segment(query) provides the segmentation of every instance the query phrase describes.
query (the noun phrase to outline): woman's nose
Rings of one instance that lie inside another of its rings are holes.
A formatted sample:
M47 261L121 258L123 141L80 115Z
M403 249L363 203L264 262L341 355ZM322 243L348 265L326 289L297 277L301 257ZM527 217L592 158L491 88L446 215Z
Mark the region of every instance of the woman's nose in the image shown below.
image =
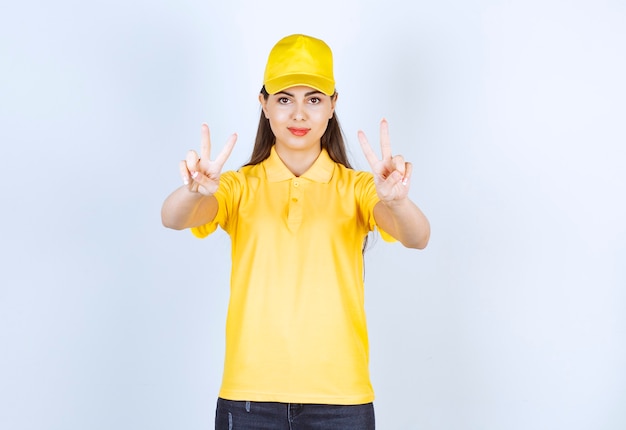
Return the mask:
M297 120L303 120L305 116L304 114L304 110L303 106L299 105L296 105L296 106L294 114L294 119Z

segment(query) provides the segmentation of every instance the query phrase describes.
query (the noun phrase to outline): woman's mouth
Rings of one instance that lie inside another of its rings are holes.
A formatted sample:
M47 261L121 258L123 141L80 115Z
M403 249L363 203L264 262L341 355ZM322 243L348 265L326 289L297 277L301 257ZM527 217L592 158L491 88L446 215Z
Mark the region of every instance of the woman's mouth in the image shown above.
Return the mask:
M310 130L309 128L301 128L289 127L288 129L293 135L298 136L303 136L307 134Z

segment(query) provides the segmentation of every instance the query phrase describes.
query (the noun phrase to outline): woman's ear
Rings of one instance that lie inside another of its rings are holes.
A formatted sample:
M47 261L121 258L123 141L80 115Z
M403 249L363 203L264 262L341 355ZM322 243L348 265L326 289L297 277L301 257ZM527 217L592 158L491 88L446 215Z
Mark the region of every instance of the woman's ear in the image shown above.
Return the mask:
M267 110L266 108L267 100L264 96L263 94L259 94L259 101L261 105L265 118L268 119Z
M330 119L333 117L335 108L338 97L338 93L336 91L331 97L331 110L329 118Z

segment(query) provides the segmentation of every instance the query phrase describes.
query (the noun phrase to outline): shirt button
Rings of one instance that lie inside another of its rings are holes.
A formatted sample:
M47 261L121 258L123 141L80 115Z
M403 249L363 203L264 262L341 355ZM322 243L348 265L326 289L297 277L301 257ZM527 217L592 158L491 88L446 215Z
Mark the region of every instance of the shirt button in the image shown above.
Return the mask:
M293 203L294 202L297 202L299 200L296 198L292 198Z
M297 187L299 186L299 182L295 181L297 182L294 182L294 186Z

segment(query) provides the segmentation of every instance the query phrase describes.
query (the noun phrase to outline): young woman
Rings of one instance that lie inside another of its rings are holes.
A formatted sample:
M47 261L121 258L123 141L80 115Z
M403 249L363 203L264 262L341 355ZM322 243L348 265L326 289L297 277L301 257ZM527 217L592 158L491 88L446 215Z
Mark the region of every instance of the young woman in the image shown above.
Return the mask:
M184 185L173 192L163 203L162 218L165 227L191 230L194 235L203 239L219 226L230 235L232 243L231 293L227 318L225 366L216 413L216 429L343 429L374 429L373 393L368 372L368 344L364 307L362 247L369 232L377 228L386 241L398 240L407 247L424 249L431 233L427 218L408 197L412 167L399 155L391 155L387 121L380 122L381 160L375 154L362 131L357 135L373 173L354 171L350 166L335 109L337 101L330 48L321 40L303 35L291 35L278 42L270 52L259 99L262 110L257 136L250 162L238 171L221 172L236 142L236 135L231 136L218 156L212 159L208 125L203 124L200 155L191 150L179 167Z

